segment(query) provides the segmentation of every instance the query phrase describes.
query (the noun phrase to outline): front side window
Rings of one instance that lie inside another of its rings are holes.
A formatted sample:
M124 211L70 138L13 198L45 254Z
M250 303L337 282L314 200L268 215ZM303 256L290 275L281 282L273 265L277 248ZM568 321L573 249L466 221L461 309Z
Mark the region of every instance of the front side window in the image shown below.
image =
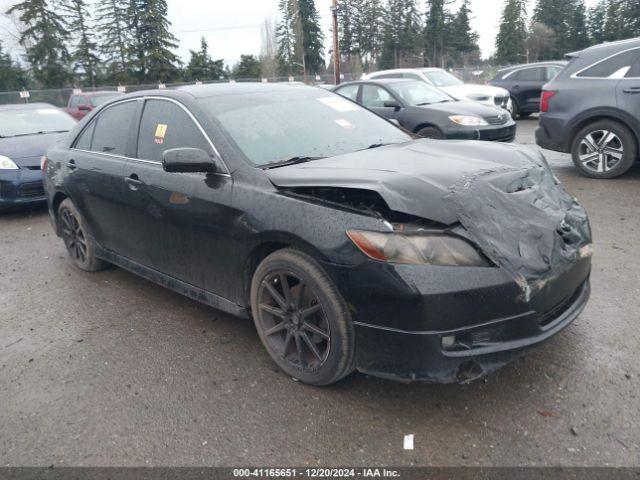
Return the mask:
M66 132L71 130L75 127L76 122L70 115L55 107L43 105L42 107L29 107L0 111L0 138L36 135L40 135L51 133Z
M640 49L632 49L618 54L595 64L578 73L576 77L597 78L624 78L628 73L632 67L640 57Z
M385 102L394 100L392 96L384 89L378 86L372 85L363 85L362 92L362 104L369 108L385 108Z
M146 101L141 121L138 141L137 158L147 160L162 162L164 152L169 149L182 148L198 148L211 153L211 148L208 142L192 119L182 107L170 101L150 99Z
M203 108L207 110L251 164L258 167L296 157L331 157L365 149L374 144L398 143L409 141L410 137L392 124L356 104L337 95L310 88L301 88L296 90L272 91L243 95L205 98L201 100Z
M353 101L356 101L359 87L359 85L349 85L344 87L343 87L335 92Z
M129 101L112 106L101 112L95 122L91 151L116 155L125 155L127 143L130 136L132 121L136 113L137 101Z

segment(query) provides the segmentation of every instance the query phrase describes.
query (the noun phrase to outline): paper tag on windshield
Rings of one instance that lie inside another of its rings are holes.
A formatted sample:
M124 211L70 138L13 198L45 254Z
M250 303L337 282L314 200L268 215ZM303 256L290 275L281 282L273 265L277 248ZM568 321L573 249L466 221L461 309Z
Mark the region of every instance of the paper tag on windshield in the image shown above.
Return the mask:
M354 127L355 126L348 121L344 119L338 119L334 121L340 126L346 129L353 129Z
M46 108L48 109L37 109L37 113L41 115L56 115L58 112L58 110L50 108Z
M327 97L319 98L318 101L330 107L339 112L349 112L358 110L358 107L354 104L342 98L335 96L337 97Z

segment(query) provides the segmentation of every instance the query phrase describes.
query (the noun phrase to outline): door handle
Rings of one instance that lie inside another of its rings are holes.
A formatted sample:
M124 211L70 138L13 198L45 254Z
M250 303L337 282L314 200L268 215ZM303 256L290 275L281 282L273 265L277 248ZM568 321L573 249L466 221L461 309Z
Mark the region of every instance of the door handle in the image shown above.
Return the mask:
M74 170L78 167L77 166L74 159L71 159L66 165L70 170Z
M132 174L124 179L125 183L128 185L131 190L135 191L141 186L145 184L140 180L136 174Z
M640 87L631 87L623 89L623 93L634 94L640 94Z

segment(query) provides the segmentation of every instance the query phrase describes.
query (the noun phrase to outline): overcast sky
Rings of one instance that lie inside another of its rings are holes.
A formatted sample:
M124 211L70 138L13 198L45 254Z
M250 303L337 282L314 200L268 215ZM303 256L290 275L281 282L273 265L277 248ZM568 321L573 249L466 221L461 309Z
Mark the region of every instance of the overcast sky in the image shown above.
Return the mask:
M223 58L228 63L235 63L242 54L259 54L261 45L261 26L266 18L278 19L277 0L168 0L169 18L172 23L172 30L178 39L180 44L178 54L187 61L189 55L189 50L198 48L201 36L205 36L210 46L211 55L215 58ZM473 17L472 26L480 36L480 45L483 57L489 56L493 51L504 0L471 0ZM7 46L15 51L15 28L7 18L0 20L0 37ZM332 0L315 0L319 11L329 46L329 30L331 19L330 5ZM3 13L9 5L16 2L9 0L0 0ZM585 0L589 7L598 0ZM535 0L529 0L530 8L535 4ZM457 8L455 2L451 9Z

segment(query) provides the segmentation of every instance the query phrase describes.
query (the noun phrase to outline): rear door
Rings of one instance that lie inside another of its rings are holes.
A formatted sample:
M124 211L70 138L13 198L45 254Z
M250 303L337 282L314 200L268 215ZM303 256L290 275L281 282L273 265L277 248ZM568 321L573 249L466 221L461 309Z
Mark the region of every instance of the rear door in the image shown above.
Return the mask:
M129 240L124 227L124 217L127 210L124 203L124 186L123 177L125 166L135 144L135 127L137 119L139 100L133 99L112 105L100 112L87 126L76 140L70 152L67 163L64 167L69 171L67 189L72 199L88 223L92 233L100 245L118 253L125 254L129 247Z
M181 173L168 173L163 170L162 159L165 150L177 148L199 148L213 155L217 155L214 147L195 118L183 104L167 98L159 97L146 99L140 122L137 146L136 158L127 164L124 174L126 186L125 198L129 208L127 215L128 233L132 240L131 259L172 277L218 294L225 295L224 286L228 283L224 270L225 260L233 254L232 223L231 207L232 179L229 174Z
M513 85L511 90L517 100L521 112L528 113L538 111L542 87L547 81L547 67L532 67L523 69L516 72L512 75L512 79Z
M640 49L634 49L630 58L631 64L629 69L617 85L616 90L618 107L628 113L635 123L634 127L636 131L640 131Z

